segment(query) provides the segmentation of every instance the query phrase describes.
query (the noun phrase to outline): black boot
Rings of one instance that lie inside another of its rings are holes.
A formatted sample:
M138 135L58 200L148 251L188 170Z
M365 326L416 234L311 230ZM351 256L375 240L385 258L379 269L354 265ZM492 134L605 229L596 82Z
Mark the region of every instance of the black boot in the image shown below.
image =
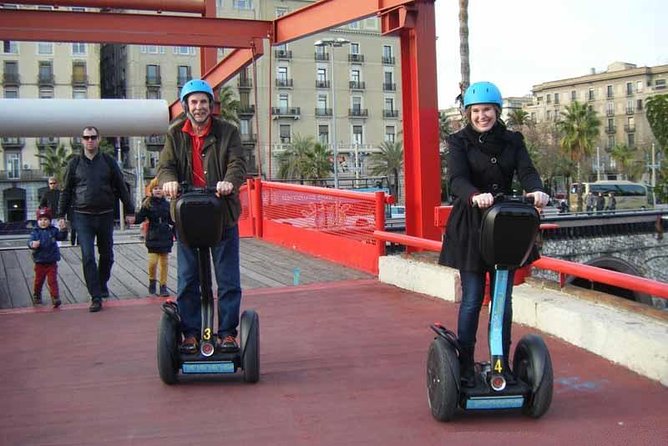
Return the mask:
M149 294L154 295L156 294L157 281L155 280L151 280L149 281L148 290Z
M475 387L475 372L474 355L475 345L471 346L460 346L459 352L460 374L461 383L465 387L470 388Z

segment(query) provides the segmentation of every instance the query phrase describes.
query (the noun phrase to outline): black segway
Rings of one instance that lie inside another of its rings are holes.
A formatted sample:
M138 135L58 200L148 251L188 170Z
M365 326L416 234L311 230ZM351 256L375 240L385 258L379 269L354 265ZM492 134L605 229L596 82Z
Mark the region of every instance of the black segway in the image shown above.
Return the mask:
M222 238L223 198L216 197L214 188L184 188L184 192L178 199L176 205L175 223L180 241L197 250L201 293L201 315L202 323L199 347L199 351L192 353L183 352L180 348L182 339L181 322L177 305L174 301L169 300L162 304L163 314L159 323L157 343L157 356L159 376L165 384L175 384L178 380L179 372L183 374L231 374L242 368L245 382L256 383L259 379L260 366L259 349L259 317L254 310L245 310L240 316L240 342L238 351L216 351L216 329L214 323L215 304L212 291L211 264L211 247L217 244Z
M456 335L438 322L430 327L437 335L430 345L427 361L427 383L428 401L433 417L440 421L450 421L454 416L458 407L467 410L521 409L524 414L537 419L545 414L551 404L553 387L553 372L550 354L542 338L533 334L526 335L518 342L513 359L513 375L516 379L514 383L507 382L503 374L511 372L504 370L502 339L502 328L509 271L522 265L528 257L539 229L540 217L533 205L532 197L512 197L499 195L495 199L495 204L484 212L482 220L480 247L485 262L495 267L495 280L489 326L490 362L475 363L476 377L475 387L470 388L462 386L460 381L459 348Z

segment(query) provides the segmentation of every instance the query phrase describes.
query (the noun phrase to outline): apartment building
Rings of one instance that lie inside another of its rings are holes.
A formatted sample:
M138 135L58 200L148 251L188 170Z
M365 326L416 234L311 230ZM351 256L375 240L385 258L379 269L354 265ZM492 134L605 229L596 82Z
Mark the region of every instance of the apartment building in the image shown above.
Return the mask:
M100 98L99 45L83 43L30 42L0 41L0 73L2 98ZM2 163L0 167L0 220L5 222L32 219L42 193L47 188L47 178L41 169L39 159L36 155L44 152L47 147L62 144L69 147L77 139L62 138L58 135L30 138L17 135L9 137L3 137L0 141ZM51 10L51 6L21 6L25 8ZM4 3L0 9L17 9L16 5ZM83 8L71 8L75 10Z
M340 178L365 176L368 170L368 157L384 141L398 141L402 125L400 109L401 87L398 38L380 36L380 21L373 17L272 48L265 42L264 55L229 82L240 102L240 131L250 171L257 172L260 159L263 176L274 178L278 169L277 156L289 146L296 136L311 137L333 149L335 140L337 145ZM189 79L200 77L199 48L125 45L102 45L103 97L162 98L171 103L177 99L180 89ZM267 0L216 0L217 16L230 18L272 20L306 5L313 1ZM147 138L131 138L124 142L132 153L146 154L143 160L145 177L153 176L164 137L160 135ZM224 49L219 49L219 60L227 53Z
M634 64L622 62L615 62L610 64L604 72L596 72L593 68L590 74L574 78L556 80L533 86L533 103L524 108L535 123L558 121L566 106L574 101L589 104L597 114L602 123L598 142L599 154L597 167L603 169L603 177L616 177L616 170L608 152L617 144L624 144L630 147L648 152L655 141L645 114L645 102L650 96L668 93L668 64L650 67L638 67Z

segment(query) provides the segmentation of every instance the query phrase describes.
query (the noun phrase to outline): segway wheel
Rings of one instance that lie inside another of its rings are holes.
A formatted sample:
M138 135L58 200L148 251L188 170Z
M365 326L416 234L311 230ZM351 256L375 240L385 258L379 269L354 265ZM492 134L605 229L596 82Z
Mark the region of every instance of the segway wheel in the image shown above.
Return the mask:
M545 414L551 405L553 390L553 372L550 354L542 338L536 335L531 334L523 337L518 344L514 354L513 369L517 378L521 379L531 387L531 393L523 408L523 413L528 416L534 418L540 418Z
M459 389L458 385L459 377L459 366L457 354L454 346L438 336L431 344L428 352L427 365L427 384L428 402L433 417L438 420L443 422L450 421L454 416L456 411L459 398Z
M178 379L178 370L179 366L178 359L178 340L177 342L178 330L177 323L168 314L163 313L159 323L157 342L157 357L159 376L164 383L170 385L177 383Z
M244 381L251 383L255 383L259 380L260 370L260 349L259 326L259 318L256 312L252 310L247 310L242 313L240 320L240 346L242 358L242 364Z

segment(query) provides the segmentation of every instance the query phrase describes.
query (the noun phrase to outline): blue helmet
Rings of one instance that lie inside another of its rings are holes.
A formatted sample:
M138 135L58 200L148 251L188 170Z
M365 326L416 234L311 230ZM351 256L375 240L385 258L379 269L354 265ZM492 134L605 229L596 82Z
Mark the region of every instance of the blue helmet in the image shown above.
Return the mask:
M468 87L464 95L464 106L465 108L471 105L478 104L495 104L503 108L503 101L501 93L497 86L490 82L476 82Z
M189 81L182 87L180 95L180 101L182 102L186 100L187 96L193 93L206 93L209 97L211 101L213 101L214 95L212 87L205 81L200 79L193 79Z

